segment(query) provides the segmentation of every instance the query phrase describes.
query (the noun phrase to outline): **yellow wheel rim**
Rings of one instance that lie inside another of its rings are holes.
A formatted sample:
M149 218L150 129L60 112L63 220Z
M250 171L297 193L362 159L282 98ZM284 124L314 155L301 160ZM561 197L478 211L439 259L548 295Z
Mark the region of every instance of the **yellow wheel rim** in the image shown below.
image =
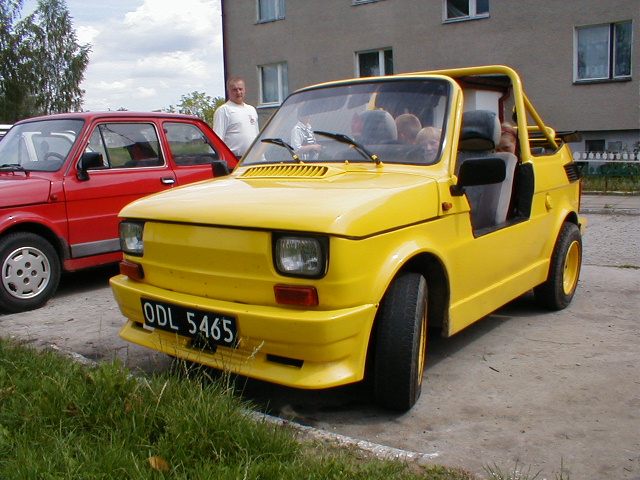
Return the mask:
M427 334L427 313L425 307L425 311L422 318L422 326L420 335L418 356L419 355L418 361L419 363L418 380L420 385L422 384L424 371L426 360Z
M581 254L579 242L575 241L571 243L566 255L563 276L563 289L565 295L570 295L576 287L578 280L581 263Z

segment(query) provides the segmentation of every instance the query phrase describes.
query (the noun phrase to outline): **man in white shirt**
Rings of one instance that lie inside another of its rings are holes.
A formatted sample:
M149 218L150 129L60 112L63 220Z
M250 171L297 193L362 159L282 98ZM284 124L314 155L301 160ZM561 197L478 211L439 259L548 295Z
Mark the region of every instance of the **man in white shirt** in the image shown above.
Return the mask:
M245 83L243 79L234 76L227 81L227 87L228 101L216 109L214 116L214 132L219 136L239 159L244 154L259 132L258 117L256 109L252 106L244 102L245 90Z

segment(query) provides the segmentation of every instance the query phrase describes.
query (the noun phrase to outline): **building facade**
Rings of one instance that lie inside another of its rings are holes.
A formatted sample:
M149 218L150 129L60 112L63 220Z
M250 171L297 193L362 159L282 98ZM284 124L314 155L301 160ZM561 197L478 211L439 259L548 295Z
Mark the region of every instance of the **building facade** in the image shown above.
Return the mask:
M309 85L337 79L489 64L503 64L513 67L521 74L526 92L546 123L558 130L579 130L582 134L582 143L572 145L574 151L607 152L640 156L640 58L637 53L640 36L640 5L637 0L548 0L540 3L527 0L371 0L222 0L225 75L245 78L248 102L259 108L261 126L290 92Z

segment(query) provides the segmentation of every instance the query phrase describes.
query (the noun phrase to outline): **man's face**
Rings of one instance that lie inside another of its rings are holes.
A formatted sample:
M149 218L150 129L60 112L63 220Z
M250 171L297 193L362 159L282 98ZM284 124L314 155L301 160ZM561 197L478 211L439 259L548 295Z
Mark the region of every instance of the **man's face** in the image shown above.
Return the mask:
M244 82L236 82L230 84L228 90L229 99L233 102L239 104L244 104L245 86Z

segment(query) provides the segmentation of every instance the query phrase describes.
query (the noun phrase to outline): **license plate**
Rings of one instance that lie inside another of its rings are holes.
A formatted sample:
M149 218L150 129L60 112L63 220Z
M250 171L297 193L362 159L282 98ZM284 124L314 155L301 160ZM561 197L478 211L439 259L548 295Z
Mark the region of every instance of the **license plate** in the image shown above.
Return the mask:
M214 312L184 307L168 303L142 298L141 302L145 326L171 332L183 336L203 341L208 345L221 345L231 347L235 347L237 343L237 323L235 317Z

